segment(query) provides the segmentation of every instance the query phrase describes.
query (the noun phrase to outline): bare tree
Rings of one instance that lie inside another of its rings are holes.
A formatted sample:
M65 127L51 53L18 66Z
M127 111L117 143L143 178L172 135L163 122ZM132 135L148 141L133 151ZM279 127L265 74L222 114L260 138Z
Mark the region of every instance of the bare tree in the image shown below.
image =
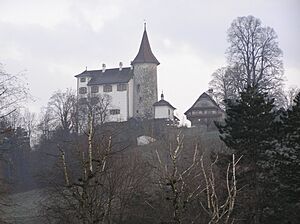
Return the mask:
M160 186L163 191L167 193L167 200L171 201L172 213L172 218L174 223L179 224L183 222L185 212L187 207L189 203L199 195L200 191L200 184L196 184L191 189L191 179L198 175L196 168L198 164L197 156L199 153L197 145L195 148L193 157L192 162L187 165L182 167L182 164L180 164L180 158L182 153L183 147L183 137L178 134L176 138L176 143L173 149L172 144L170 146L168 155L170 159L170 163L168 165L168 161L163 161L160 155L157 150L156 152L159 165Z
M13 135L14 131L12 125L17 125L19 118L15 113L29 97L27 85L23 78L22 73L14 75L7 73L3 68L2 64L0 64L0 203L1 207L0 209L0 213L2 212L2 208L9 205L5 200L7 194L10 187L7 185L7 181L4 177L4 172L5 160L5 154L7 153L5 141L8 135ZM0 216L0 222L5 223ZM14 124L8 120L10 119L14 122Z
M282 51L278 46L277 36L273 28L267 27L263 27L260 20L252 16L248 16L246 17L239 17L233 21L228 31L228 41L230 45L227 51L227 57L231 67L239 66L239 71L240 79L248 86L257 86L260 90L269 91L278 91L282 87L283 75Z
M110 104L112 98L108 95L104 95L102 96L83 98L79 99L78 106L78 122L80 130L80 132L82 132L87 136L88 140L88 147L89 169L91 173L93 170L93 154L92 156L93 150L93 139L98 127L103 124L106 120L108 115L108 108Z
M111 96L110 96L106 94L100 95L100 94L96 96L89 96L86 98L79 98L78 101L78 111L79 129L82 131L87 130L90 125L90 120L94 126L101 125L106 122L109 115L108 113L109 111L109 107L111 104Z
M208 155L211 153L198 153L208 146L204 142L196 144L194 148L193 155L188 155L191 150L190 145L187 147L183 147L183 136L177 135L174 148L170 142L170 147L168 153L167 158L163 158L162 153L156 152L159 163L158 169L159 183L165 198L171 206L172 220L163 223L200 223L219 224L223 223L228 224L234 221L233 215L238 189L237 190L236 166L240 159L236 160L234 154L232 157L232 162L228 162L227 169L223 178L223 172L220 172L216 164L218 161L218 156L211 162Z
M224 67L217 69L212 75L212 79L209 83L209 87L213 90L213 95L217 103L221 105L224 105L223 101L230 98L235 97L237 93L237 91L234 84L235 80L234 74L232 70L228 67Z
M43 138L44 139L48 139L51 137L51 133L55 130L57 126L55 118L52 116L51 112L48 107L43 107L41 110L39 121L37 127Z
M211 87L215 89L217 95L221 98L226 99L229 90L230 95L237 96L246 86L256 86L261 91L268 92L270 97L274 97L280 106L284 100L283 95L283 71L282 52L278 45L278 38L273 28L262 26L260 19L250 16L245 17L239 17L234 20L228 30L228 41L230 45L226 52L229 64L227 68L218 69L212 76Z
M12 113L16 110L21 107L22 103L26 101L29 97L27 85L24 80L21 73L16 75L6 73L1 64L0 65L0 119Z
M53 118L54 121L57 122L66 133L70 133L73 128L75 127L76 123L76 94L74 90L68 89L65 91L60 91L62 90L57 91L52 95L48 104L48 108L49 112Z
M218 161L218 157L216 157L215 161L211 163L208 170L205 168L203 160L203 154L201 157L200 162L203 175L206 185L205 189L206 197L206 201L205 205L201 201L200 203L203 209L206 211L210 218L209 224L221 224L219 223L226 224L235 222L232 216L232 212L233 214L236 199L238 190L237 187L236 170L236 166L241 158L236 161L235 156L233 153L232 158L232 162L228 164L226 172L226 188L227 192L220 196L217 192L218 188L217 185L221 183L216 183L215 170L214 172L215 165ZM221 200L222 196L226 200Z

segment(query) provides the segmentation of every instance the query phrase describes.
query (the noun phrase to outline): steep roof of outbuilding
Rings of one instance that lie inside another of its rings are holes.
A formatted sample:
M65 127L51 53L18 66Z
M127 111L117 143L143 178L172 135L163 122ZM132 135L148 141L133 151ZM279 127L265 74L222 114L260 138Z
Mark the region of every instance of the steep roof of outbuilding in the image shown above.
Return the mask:
M161 100L153 104L153 106L168 106L175 110L176 108L171 105L170 103L165 100L161 99Z
M160 63L156 58L152 52L148 38L147 32L145 27L142 39L138 54L132 62L132 64L139 63L154 63L158 65L160 64Z
M190 108L184 113L185 115L191 110L193 109L197 109L200 108L195 105L202 99L205 98L211 101L215 107L216 107L220 110L223 111L215 101L215 100L211 98L213 97L211 97L205 92L200 95L200 96L191 107L192 108Z
M118 68L106 69L103 73L102 70L95 70L85 71L80 74L79 74L74 77L84 77L88 76L92 78L91 79L88 83L88 85L100 85L107 84L124 83L128 83L129 81L133 76L133 72L131 68L130 67L126 67L121 69Z

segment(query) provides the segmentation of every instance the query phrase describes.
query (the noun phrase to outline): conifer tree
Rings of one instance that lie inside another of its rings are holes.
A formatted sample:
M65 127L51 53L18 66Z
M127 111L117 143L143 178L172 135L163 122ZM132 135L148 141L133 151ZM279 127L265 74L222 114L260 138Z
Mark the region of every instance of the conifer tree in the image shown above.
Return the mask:
M240 99L226 101L226 110L227 116L224 125L220 123L216 124L219 130L221 140L238 156L244 156L240 162L241 170L239 171L240 175L238 178L242 190L240 199L241 209L240 211L243 219L248 221L246 223L261 223L262 211L264 206L263 197L265 187L263 185L263 180L267 179L264 165L268 159L268 152L273 151L275 147L273 128L275 123L274 100L268 99L268 95L265 93L260 93L256 87L247 87L244 92L241 92Z
M300 91L296 96L294 100L294 104L293 104L292 108L287 110L287 116L284 120L284 127L286 135L286 142L287 146L300 150Z
M293 106L289 109L286 112L282 119L282 132L284 133L283 140L283 144L276 151L274 158L275 169L274 170L274 181L275 185L273 193L273 201L276 201L271 208L272 214L269 218L272 217L273 223L297 223L300 219L300 205L299 201L300 195L300 128L300 91L296 97L295 97Z

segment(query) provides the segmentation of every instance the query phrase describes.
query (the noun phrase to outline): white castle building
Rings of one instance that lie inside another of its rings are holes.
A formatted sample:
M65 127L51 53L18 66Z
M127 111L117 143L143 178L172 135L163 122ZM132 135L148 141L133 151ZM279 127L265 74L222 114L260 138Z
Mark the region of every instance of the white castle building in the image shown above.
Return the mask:
M152 52L149 42L147 32L145 27L139 50L137 55L131 63L131 67L123 67L121 61L118 68L107 69L104 63L101 70L87 70L75 76L77 79L77 91L79 100L83 100L92 97L100 97L106 95L111 99L108 110L108 121L126 121L131 118L150 119L154 119L152 118L174 120L174 107L162 98L159 102L158 100L157 81L157 66L160 64Z

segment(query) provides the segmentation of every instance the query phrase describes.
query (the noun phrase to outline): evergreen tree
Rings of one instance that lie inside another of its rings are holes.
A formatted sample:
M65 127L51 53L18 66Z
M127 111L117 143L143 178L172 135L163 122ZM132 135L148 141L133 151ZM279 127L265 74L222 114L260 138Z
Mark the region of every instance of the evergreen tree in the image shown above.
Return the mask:
M247 87L244 92L241 92L240 100L226 100L226 110L227 116L225 120L225 124L220 123L216 124L219 130L221 139L238 157L243 156L240 162L240 174L238 178L241 190L240 195L240 201L237 203L241 205L240 215L242 215L242 219L246 221L246 223L260 223L265 202L265 192L264 180L268 179L266 175L265 165L268 161L268 156L269 152L273 152L275 147L274 134L275 117L274 100L268 99L268 95L265 93L260 93L256 87Z
M276 202L273 206L273 211L274 223L297 223L300 219L300 204L299 200L300 196L300 91L294 100L294 105L286 111L285 116L282 117L282 133L284 133L283 140L283 144L276 150L276 154L274 155L275 161L275 177L276 187L273 193L273 200Z
M294 104L293 104L292 108L287 110L287 116L284 120L284 127L286 135L286 142L287 146L300 150L300 91L296 96L294 100Z

